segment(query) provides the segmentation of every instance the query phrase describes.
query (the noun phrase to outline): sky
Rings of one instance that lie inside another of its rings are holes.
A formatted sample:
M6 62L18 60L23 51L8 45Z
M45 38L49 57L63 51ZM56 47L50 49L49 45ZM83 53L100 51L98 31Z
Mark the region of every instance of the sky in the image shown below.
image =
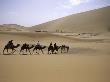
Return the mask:
M73 14L79 13L91 10L100 8L108 6L110 6L110 0L0 0L0 24L16 24L29 27L32 26L46 22L60 18L66 16Z

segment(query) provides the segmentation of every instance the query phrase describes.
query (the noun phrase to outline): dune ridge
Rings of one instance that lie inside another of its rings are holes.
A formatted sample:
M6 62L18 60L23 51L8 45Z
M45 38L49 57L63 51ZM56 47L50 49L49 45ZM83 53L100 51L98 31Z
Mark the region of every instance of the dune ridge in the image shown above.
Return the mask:
M28 28L29 30L34 31L39 30L53 32L93 32L91 33L95 32L93 33L105 32L109 32L110 30L109 31L110 27L110 22L109 24L110 18L110 6L102 8L89 11L81 13L75 14L61 18L51 21L41 24L33 26L30 28Z

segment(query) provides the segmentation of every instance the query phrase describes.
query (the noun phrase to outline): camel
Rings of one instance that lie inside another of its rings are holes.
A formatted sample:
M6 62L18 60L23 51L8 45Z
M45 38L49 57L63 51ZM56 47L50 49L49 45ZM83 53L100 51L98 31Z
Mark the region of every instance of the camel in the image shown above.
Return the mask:
M25 44L27 43L23 44L20 50L20 54L19 52L20 55L22 51L26 50L26 53L28 50L31 55L30 49L31 49L35 46L33 45L29 46L29 44Z
M6 44L3 50L3 55L4 53L4 52L6 49L8 54L8 49L12 49L11 55L12 54L16 51L15 48L17 48L21 45L19 44L15 45L17 46L7 44L7 46Z
M61 48L61 46L57 46L55 47L54 48L54 53L57 54L59 49Z
M66 50L67 54L69 50L69 46L63 45L61 47L61 52L62 54L65 50L66 48L67 52Z
M59 49L60 49L61 46L59 46L53 47L51 44L48 48L48 54L52 54L50 53L49 52L51 51L53 55L55 50L56 51L55 54L57 54Z
M37 52L37 50L41 50L42 54L44 54L43 49L47 48L45 47L47 46L36 45L33 50L33 52L36 50L36 53L40 54Z
M49 54L53 53L51 54L53 54L54 50L54 48L51 44L48 48L48 55ZM51 50L51 53L49 53L50 52Z

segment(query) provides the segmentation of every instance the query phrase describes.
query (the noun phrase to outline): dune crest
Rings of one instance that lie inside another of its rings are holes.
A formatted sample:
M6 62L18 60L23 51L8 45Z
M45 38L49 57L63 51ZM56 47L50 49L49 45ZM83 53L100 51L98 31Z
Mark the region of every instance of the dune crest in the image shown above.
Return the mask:
M56 32L90 32L94 33L93 32L97 33L102 32L109 32L110 30L110 22L109 24L110 18L110 6L102 8L89 11L81 13L75 14L68 16L62 18L47 22L42 24L36 25L30 28L27 28L31 31L36 31L40 30L41 31Z

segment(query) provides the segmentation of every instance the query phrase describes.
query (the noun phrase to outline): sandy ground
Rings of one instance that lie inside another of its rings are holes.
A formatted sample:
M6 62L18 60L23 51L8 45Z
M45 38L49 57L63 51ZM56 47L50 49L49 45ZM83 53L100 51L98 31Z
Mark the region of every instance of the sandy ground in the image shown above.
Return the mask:
M110 59L110 42L109 38L107 39L101 38L96 39L96 37L91 39L87 39L72 37L68 37L46 33L26 33L28 32L22 33L18 33L12 32L14 33L1 32L0 35L0 82L110 82L110 77L109 79L110 73L110 63L109 65ZM15 50L17 50L14 55L2 55L2 51L4 46L7 42L7 41L13 38L15 46L18 43L22 44L25 42L32 44L35 44L38 40L40 41L42 45L44 45L48 46L50 42L57 43L58 45L65 44L70 46L70 50L69 53L65 53L61 54L60 51L58 54L48 55L47 52L47 47L44 51L45 54L41 54L41 51L39 55L34 53L32 54L34 55L19 55L19 48Z

